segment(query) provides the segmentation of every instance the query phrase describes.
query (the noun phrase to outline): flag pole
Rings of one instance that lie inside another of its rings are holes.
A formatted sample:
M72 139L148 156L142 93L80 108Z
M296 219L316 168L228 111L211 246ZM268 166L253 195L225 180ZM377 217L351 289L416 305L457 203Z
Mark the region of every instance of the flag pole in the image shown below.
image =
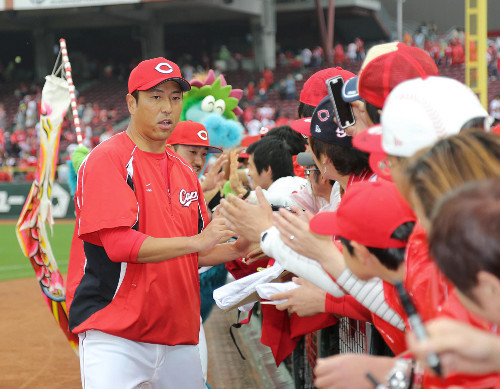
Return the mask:
M78 114L75 93L75 87L72 79L72 75L71 64L70 65L65 39L61 38L59 41L62 54L63 63L66 77L68 83L71 100L71 106L76 133L78 146L82 146L82 137L80 123L80 119Z

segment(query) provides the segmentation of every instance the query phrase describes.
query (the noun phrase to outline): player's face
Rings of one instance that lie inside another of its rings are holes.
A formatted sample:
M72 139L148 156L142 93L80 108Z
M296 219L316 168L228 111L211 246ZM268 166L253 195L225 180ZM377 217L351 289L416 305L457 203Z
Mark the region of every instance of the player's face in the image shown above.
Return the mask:
M182 109L182 92L179 84L173 81L167 81L146 91L139 91L139 97L138 101L134 99L129 105L129 109L134 121L137 133L144 141L163 142L170 136L179 120Z
M208 152L208 147L201 146L181 145L177 145L176 151L184 160L190 164L197 175L199 175L205 165Z

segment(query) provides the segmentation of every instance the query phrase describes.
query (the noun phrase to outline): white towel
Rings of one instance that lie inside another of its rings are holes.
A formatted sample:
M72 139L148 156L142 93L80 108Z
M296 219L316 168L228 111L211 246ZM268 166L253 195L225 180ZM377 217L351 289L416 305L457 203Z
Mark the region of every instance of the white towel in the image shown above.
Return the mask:
M270 267L229 283L213 291L213 297L218 307L225 310L230 308L251 294L256 291L256 286L260 284L267 283L276 278L285 270L276 262L273 266Z
M269 300L272 295L294 289L301 286L292 281L282 283L278 282L268 283L261 284L256 286L256 290L260 297L263 299ZM271 304L281 304L287 301L289 299L281 299L283 300L278 300L266 302L266 303Z

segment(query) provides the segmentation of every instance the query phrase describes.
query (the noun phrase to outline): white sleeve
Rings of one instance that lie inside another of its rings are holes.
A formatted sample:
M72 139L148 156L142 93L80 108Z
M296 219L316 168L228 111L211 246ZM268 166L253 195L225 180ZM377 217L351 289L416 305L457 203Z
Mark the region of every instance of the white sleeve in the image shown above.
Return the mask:
M345 269L337 279L337 283L364 306L381 318L393 326L403 331L405 330L405 324L403 320L386 302L383 287L383 281L379 278L374 278L368 281L363 281L356 277L349 269Z
M273 226L261 234L261 247L264 253L273 258L285 269L313 283L330 294L336 297L341 297L345 295L341 288L337 284L321 266L318 262L310 258L300 255L287 246L281 239L277 228Z

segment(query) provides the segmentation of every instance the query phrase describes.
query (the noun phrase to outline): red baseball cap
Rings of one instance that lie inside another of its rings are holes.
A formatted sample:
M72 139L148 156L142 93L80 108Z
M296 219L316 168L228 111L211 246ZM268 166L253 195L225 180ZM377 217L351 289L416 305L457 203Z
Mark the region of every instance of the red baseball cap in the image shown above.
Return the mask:
M336 212L322 212L315 215L310 221L310 230L315 233L325 235L340 236L348 240L356 242L368 247L379 248L401 248L406 246L406 242L391 238L394 231L402 224L416 221L416 217L412 210L401 196L395 184L387 181L364 181L353 185L346 191Z
M384 163L387 159L387 155L382 146L382 125L378 124L369 128L354 136L352 142L354 147L365 152L370 153L369 162L370 167L377 176L388 181L392 181L392 177L390 172L390 168Z
M309 118L304 118L293 121L289 124L292 129L293 130L303 135L307 136L311 136L311 132L310 130L312 117L307 117Z
M362 98L376 107L383 108L385 100L394 87L404 81L418 77L423 78L427 76L439 76L438 67L428 53L421 49L398 42L392 42L374 46L369 50L359 72L359 76L344 83L342 94L343 98L346 102L351 102Z
M325 69L319 71L310 76L308 80L304 84L299 98L300 102L316 107L323 98L328 95L328 89L327 91L326 81L330 78L337 76L342 76L343 80L346 81L356 76L355 74L340 67L333 67Z
M200 123L191 121L182 121L178 122L174 130L166 142L171 145L184 145L206 147L208 148L208 153L222 153L223 151L220 147L210 146L208 133L204 125Z
M137 90L144 91L152 88L157 85L166 81L174 81L179 84L183 92L189 91L191 87L190 83L182 77L181 72L177 64L162 57L158 57L140 62L131 72L128 81L128 90L130 94Z

